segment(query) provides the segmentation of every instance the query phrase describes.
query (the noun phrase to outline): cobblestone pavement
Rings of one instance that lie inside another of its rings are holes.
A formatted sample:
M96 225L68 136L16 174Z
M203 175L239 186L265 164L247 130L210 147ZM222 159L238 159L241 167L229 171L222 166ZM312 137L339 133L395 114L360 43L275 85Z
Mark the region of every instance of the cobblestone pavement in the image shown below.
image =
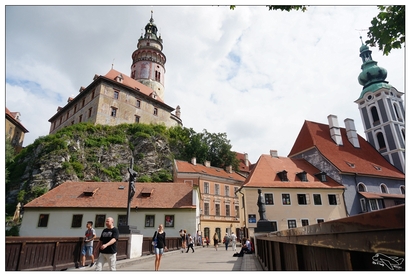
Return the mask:
M194 247L195 252L193 254L191 250L187 253L179 251L175 251L165 252L161 260L160 271L258 271L262 271L262 268L254 254L245 254L244 257L233 257L234 252L230 246L226 251L224 247L219 247L217 251L212 246L208 247ZM123 260L117 261L117 271L154 271L155 254L132 259ZM87 267L84 269L68 269L71 271L94 271L95 266L91 268ZM104 264L103 270L108 270L108 265Z

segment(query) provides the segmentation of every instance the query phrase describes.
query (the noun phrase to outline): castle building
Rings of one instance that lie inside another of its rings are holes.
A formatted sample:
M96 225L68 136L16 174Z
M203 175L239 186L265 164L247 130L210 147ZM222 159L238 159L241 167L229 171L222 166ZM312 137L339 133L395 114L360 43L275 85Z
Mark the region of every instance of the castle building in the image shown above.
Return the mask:
M162 51L162 38L157 35L157 29L151 13L151 18L145 29L145 35L140 37L136 49L132 55L131 77L113 69L104 75L95 75L92 82L86 88L81 87L78 95L74 99L70 97L64 107L58 107L56 114L48 120L51 124L49 133L52 134L63 128L77 123L86 122L94 124L113 125L138 123L153 124L163 124L168 127L182 125L179 105L175 109L164 102L164 79L166 58Z
M387 70L377 65L377 62L372 59L371 52L368 46L362 43L360 50L360 56L363 62L361 67L362 71L357 78L359 82L363 87L360 97L354 102L358 104L367 140L373 147L379 151L381 155L393 165L401 171L405 173L405 112L404 103L402 97L404 93L397 90L385 80L387 76Z
M25 133L26 133L30 132L22 125L20 118L21 115L20 112L11 112L6 106L5 111L5 123L6 139L10 139L12 146L13 146L16 153L20 152L22 148L24 140Z

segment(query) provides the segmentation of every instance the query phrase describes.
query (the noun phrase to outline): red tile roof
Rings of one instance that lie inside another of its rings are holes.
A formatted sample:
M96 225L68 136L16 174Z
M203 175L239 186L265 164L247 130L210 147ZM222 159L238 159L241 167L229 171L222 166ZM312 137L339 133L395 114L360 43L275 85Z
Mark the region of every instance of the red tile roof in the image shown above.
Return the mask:
M286 157L272 157L269 155L265 154L261 155L250 175L245 182L244 187L289 188L334 188L343 189L344 186L327 176L327 182L322 182L316 177L314 175L320 172L320 171L304 159L293 158L293 159ZM287 171L287 176L289 181L281 181L281 180L277 173L284 170ZM308 182L302 182L296 174L305 171Z
M239 171L249 173L250 169L252 165L248 158L248 167L246 164L246 159L245 154L236 152L236 157L239 161Z
M360 144L360 148L355 148L349 141L347 137L345 128L340 128L343 145L338 147L331 137L328 125L309 121L306 120L288 156L291 157L313 148L315 148L327 159L342 173L352 173L404 179L405 175L392 165L369 143L358 134L358 139Z
M205 165L199 164L193 165L193 164L186 161L175 160L175 164L177 173L191 173L200 174L218 177L227 179L231 179L239 181L245 181L245 177L242 176L234 171L231 173L226 172L224 169L210 166L211 167L206 167Z
M393 198L404 199L405 197L405 195L397 194L377 193L363 192L358 192L364 197L370 199L376 199L389 198Z
M133 89L139 89L139 91L148 96L150 96L153 92L152 88L148 87L126 75L120 72L113 69L112 69L103 77L113 80L118 76L121 75L123 79L122 84L129 87ZM156 100L157 100L163 103L164 101L157 94Z
M91 208L127 208L128 190L129 182L65 182L41 196L26 204L24 208L38 207L59 208L68 207ZM142 183L136 182L136 192L130 206L132 208L138 207L139 208L196 208L192 203L192 195L193 185L189 183ZM141 195L141 190L152 192L148 198ZM91 194L89 197L84 192Z
M21 129L24 133L28 133L29 132L16 118L16 116L17 112L11 112L7 107L5 108L6 118L9 118L10 121Z

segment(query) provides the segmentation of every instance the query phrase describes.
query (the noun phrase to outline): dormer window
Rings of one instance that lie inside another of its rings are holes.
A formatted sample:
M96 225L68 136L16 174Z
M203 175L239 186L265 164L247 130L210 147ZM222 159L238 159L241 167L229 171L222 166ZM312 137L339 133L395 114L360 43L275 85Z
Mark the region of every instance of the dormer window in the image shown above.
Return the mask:
M120 83L124 82L123 81L123 77L121 73L120 75L116 76L114 80Z
M147 188L143 188L143 190L141 192L141 196L144 197L150 197L153 191L153 189Z
M299 179L303 182L307 182L308 181L307 178L307 173L305 171L301 171L303 172L300 172L296 174Z
M355 164L353 163L352 163L345 161L348 166L352 168L355 168Z
M88 197L92 196L97 192L98 188L94 189L90 188L87 188L84 192L83 190L83 195Z
M277 174L279 177L281 181L289 181L287 176L287 172L288 171L284 170L277 173Z
M314 175L322 182L327 182L326 173L324 172L320 172Z

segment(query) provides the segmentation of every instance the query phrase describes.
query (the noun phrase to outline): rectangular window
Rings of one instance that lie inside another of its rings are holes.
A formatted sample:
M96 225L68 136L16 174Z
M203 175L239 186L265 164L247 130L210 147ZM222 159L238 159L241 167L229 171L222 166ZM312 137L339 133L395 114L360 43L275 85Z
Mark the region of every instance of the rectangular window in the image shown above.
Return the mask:
M229 196L229 186L226 185L225 188L225 196Z
M225 214L228 218L230 215L230 205L225 205L226 214Z
M105 223L106 215L98 214L97 213L95 221L95 225L96 229L98 227L105 227Z
M174 227L174 215L165 215L165 220L164 227Z
M302 226L308 226L309 224L308 219L301 219Z
M141 101L137 99L136 102L136 107L139 108L141 107Z
M301 205L307 205L307 203L306 194L297 194L298 204Z
M140 121L140 116L135 115L135 123L139 123Z
M215 204L215 214L216 216L220 216L220 204Z
M266 193L265 196L265 205L274 205L273 194L269 193Z
M145 218L145 227L154 227L155 223L155 215L146 215Z
M119 92L118 91L114 91L114 99L118 99L119 97Z
M117 223L117 227L122 226L128 225L127 224L127 215L118 215Z
M74 125L74 121L71 121L71 125Z
M337 205L337 201L336 196L335 194L330 194L328 195L329 205Z
M111 107L111 115L112 117L116 117L117 113L117 108L113 107Z
M361 208L362 212L367 212L366 200L365 198L361 198L360 201Z
M93 107L89 108L88 117L89 119L91 117L92 113L92 108Z
M238 221L239 218L239 206L235 206L235 216Z
M204 182L204 192L205 194L209 194L209 183L208 182Z
M156 117L158 114L158 109L156 108L154 108L154 111L153 113Z
M66 120L69 118L69 112L70 114L69 110L67 113Z
M204 215L209 216L209 203L204 203Z
M369 199L370 210L372 211L380 209L378 207L378 205L377 200L375 199Z
M81 228L82 224L82 220L83 216L82 214L76 214L74 215L73 215L72 219L72 223L71 227L74 228Z
M85 99L83 99L82 102L82 107L86 106L85 105Z
M239 188L238 187L234 187L234 194L236 199L238 197L237 192Z
M296 225L296 220L288 220L288 229L294 228L298 227Z
M77 105L75 105L74 108L74 113L76 113L77 109Z
M38 227L47 227L48 224L49 214L40 214L38 223Z
M291 205L290 194L282 194L282 204L285 205Z
M92 100L95 96L95 89L93 89L92 92Z
M321 196L320 194L313 194L314 204L315 205L322 205Z
M317 219L317 223L323 223L324 221L324 219Z
M79 115L79 123L83 122L82 121L82 115Z
M219 184L215 184L215 195L219 195L220 194L219 191Z

